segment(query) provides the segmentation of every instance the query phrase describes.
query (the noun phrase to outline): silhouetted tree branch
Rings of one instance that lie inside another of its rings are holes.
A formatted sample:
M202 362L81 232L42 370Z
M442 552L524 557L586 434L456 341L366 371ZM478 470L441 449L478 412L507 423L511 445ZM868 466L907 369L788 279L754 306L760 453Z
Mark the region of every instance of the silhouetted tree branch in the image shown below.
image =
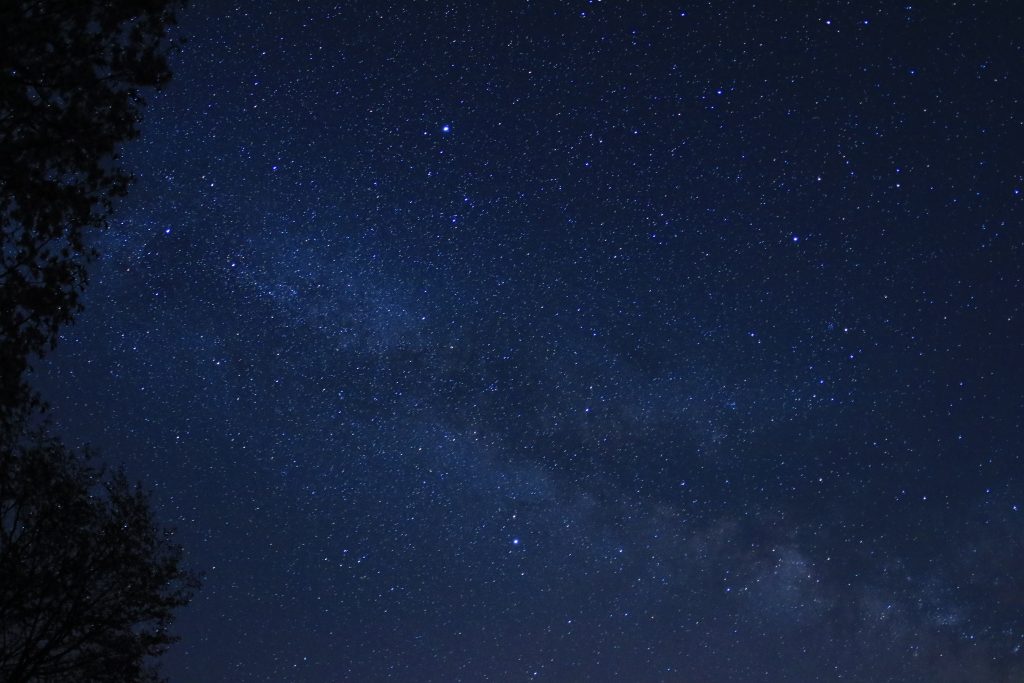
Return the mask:
M0 3L0 681L7 683L133 682L158 680L152 661L175 639L167 632L175 609L187 604L199 581L182 566L182 550L154 520L150 499L119 472L108 474L90 464L88 457L35 430L40 402L25 380L31 360L54 348L60 328L77 314L89 259L88 232L105 226L115 200L125 192L131 178L117 165L118 146L138 135L144 88L161 88L170 78L166 56L175 44L168 36L181 0L7 0Z
M82 454L68 450L56 440L34 436L23 445L0 453L0 679L8 683L43 681L126 681L155 680L155 672L147 668L151 657L160 655L174 639L168 631L175 609L188 603L199 579L182 567L182 549L171 541L169 534L155 522L148 497L119 472L105 475Z

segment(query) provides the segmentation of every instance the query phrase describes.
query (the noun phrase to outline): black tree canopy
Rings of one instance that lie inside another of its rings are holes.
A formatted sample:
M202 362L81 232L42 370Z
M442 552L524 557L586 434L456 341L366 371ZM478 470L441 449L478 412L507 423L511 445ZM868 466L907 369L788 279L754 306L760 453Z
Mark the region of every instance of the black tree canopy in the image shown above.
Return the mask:
M133 682L158 679L151 661L175 639L167 632L175 609L187 604L198 580L182 566L181 549L155 520L149 498L120 473L105 474L80 453L45 435L39 424L39 402L25 379L32 359L54 347L61 326L72 321L79 308L89 259L88 232L105 226L116 199L125 192L131 178L117 162L118 146L138 135L145 88L160 88L170 77L166 56L175 43L168 37L180 0L13 0L0 2L0 681L7 683Z
M137 136L144 101L140 91L163 86L171 78L166 57L176 42L168 36L181 0L8 0L0 4L0 407L6 415L29 396L23 377L33 355L42 355L55 344L60 326L73 320L86 279L85 266L91 254L86 240L88 231L105 225L115 199L124 193L131 178L117 163L118 145Z
M36 438L28 445L0 452L0 679L8 683L92 681L122 683L157 679L150 661L175 640L167 631L176 608L186 605L198 583L196 577L181 566L181 547L172 542L167 532L155 522L149 498L118 472L105 476L82 454L71 451L55 440Z

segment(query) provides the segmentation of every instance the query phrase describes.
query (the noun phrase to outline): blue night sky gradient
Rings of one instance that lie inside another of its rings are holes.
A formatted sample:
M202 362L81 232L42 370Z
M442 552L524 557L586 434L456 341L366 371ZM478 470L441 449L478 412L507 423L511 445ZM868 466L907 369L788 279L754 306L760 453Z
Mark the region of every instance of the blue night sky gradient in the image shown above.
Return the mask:
M124 152L139 181L101 240L84 311L37 376L58 426L73 443L90 443L154 489L160 512L208 579L176 626L183 639L165 658L174 681L501 681L1010 683L1024 679L1024 424L1024 195L1024 7L1012 2L921 3L293 2L214 2L190 6L181 23L190 40L175 62L175 83L151 101L142 137Z

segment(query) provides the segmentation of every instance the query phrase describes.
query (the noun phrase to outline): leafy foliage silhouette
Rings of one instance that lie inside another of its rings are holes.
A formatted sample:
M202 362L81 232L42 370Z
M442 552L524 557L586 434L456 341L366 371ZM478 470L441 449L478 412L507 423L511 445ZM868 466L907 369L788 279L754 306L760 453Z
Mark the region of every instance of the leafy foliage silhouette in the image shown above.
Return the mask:
M91 457L45 435L41 400L26 380L32 361L55 347L61 327L75 320L93 252L88 245L90 232L106 226L116 200L126 192L132 178L118 165L118 147L139 135L144 90L162 87L171 78L167 58L179 43L170 35L184 0L10 0L0 3L0 679L6 683L120 682L160 680L152 662L174 639L168 631L175 609L187 604L198 585L198 577L183 567L181 549L155 519L149 497L120 472L109 473L93 465Z
M54 347L60 327L72 321L80 306L80 294L87 281L86 265L93 254L87 245L88 232L105 226L116 199L126 192L131 178L118 164L118 146L137 136L144 104L143 89L163 87L170 78L167 56L179 44L169 36L182 2L178 0L8 0L0 4L0 409L6 413L34 398L24 379L30 360Z

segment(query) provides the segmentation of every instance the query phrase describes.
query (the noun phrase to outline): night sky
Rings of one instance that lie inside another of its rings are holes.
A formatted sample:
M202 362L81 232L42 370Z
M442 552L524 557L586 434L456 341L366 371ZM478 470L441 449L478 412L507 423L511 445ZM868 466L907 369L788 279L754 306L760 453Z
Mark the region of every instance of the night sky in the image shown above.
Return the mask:
M36 376L59 430L71 443L89 443L144 483L207 581L175 626L183 637L164 660L173 682L507 681L1015 683L1024 680L1024 10L1019 2L416 2L194 2L181 21L189 42L174 60L175 82L151 101L142 135L123 155L139 180L101 239L83 313Z

